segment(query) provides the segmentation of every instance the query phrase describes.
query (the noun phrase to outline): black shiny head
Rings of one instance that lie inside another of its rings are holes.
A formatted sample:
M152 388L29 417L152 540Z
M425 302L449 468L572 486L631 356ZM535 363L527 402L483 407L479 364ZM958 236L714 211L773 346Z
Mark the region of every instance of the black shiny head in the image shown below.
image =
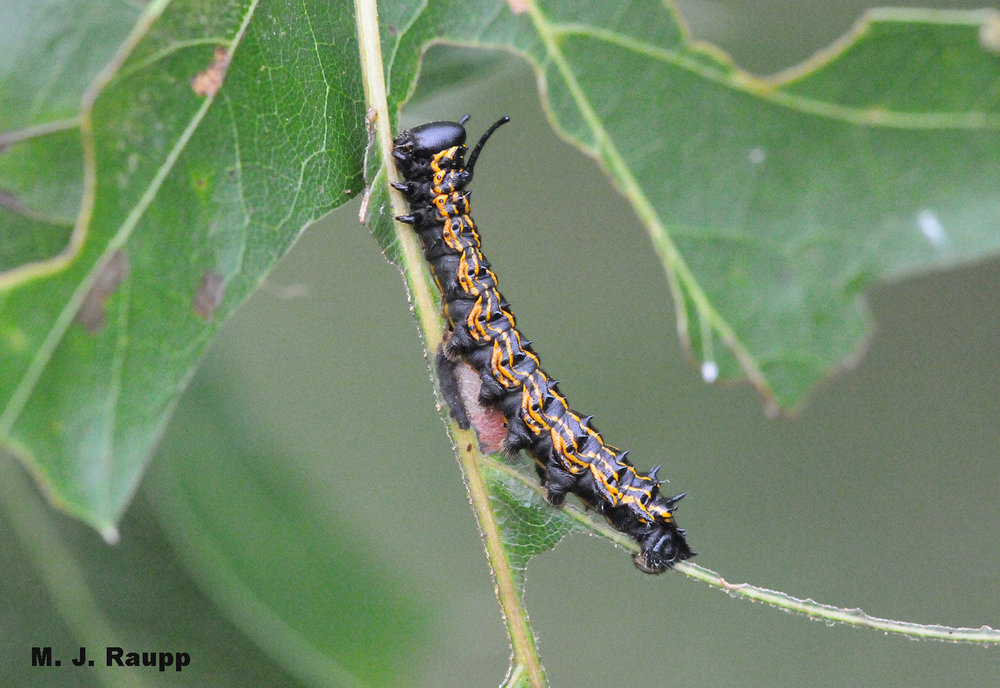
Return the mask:
M467 134L463 124L455 122L439 121L418 126L406 131L406 141L399 141L406 145L410 153L417 156L427 157L431 154L457 146L465 145Z

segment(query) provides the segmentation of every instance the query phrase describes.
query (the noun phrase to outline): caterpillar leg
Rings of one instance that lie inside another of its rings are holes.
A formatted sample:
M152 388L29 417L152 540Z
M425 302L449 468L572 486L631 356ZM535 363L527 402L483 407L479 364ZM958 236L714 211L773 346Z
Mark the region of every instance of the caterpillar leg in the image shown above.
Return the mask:
M564 504L566 495L573 490L576 483L576 477L559 467L549 464L545 470L545 478L542 484L547 488L546 499L552 506L561 506Z
M512 416L508 418L507 427L507 433L504 442L505 451L510 455L514 455L523 449L530 449L534 444L534 437L520 418L516 416Z

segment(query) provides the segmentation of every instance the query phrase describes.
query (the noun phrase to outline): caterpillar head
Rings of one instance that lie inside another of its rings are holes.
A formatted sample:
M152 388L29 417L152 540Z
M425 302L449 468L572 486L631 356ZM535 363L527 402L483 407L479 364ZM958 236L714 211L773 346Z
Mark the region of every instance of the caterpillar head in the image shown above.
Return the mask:
M457 146L464 146L467 134L463 124L455 122L439 121L418 126L400 133L395 142L397 148L414 157L429 158L438 152Z
M641 550L634 558L634 563L642 572L655 574L663 572L678 562L692 557L696 554L686 542L684 530L677 527L672 514L675 503L685 496L681 494L670 498L657 497L651 510L656 517L655 521L644 534L633 533L640 542Z

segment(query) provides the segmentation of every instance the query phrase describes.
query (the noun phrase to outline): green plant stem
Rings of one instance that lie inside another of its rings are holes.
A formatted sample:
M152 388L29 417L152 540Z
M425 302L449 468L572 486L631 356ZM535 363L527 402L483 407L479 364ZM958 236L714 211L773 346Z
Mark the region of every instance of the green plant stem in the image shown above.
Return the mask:
M547 684L534 639L512 570L504 549L479 464L485 457L476 449L478 442L473 432L459 430L453 421L445 419L465 477L466 483L495 580L497 597L504 614L514 657L507 685L527 685L533 688L544 688ZM391 160L392 137L386 94L378 28L377 8L374 0L355 0L366 101L373 112L376 144L381 150L383 161ZM428 361L441 343L443 324L437 312L431 284L415 235L409 227L397 222L396 233L402 252L402 269L411 293L425 345L425 356ZM401 194L393 190L391 194L394 215L404 214L409 210ZM394 165L385 164L388 181L400 182Z
M731 583L715 571L690 562L681 562L674 566L675 571L724 591L732 596L759 602L830 623L839 623L861 628L867 628L912 638L986 645L1000 645L1000 630L984 625L977 628L948 626L936 624L922 624L873 616L858 608L845 608L808 599L796 598L786 593L746 583ZM640 550L633 539L594 519L592 515L572 505L565 505L564 511L583 526L634 554ZM496 470L505 473L541 495L544 491L533 478L507 464L487 458L483 461Z

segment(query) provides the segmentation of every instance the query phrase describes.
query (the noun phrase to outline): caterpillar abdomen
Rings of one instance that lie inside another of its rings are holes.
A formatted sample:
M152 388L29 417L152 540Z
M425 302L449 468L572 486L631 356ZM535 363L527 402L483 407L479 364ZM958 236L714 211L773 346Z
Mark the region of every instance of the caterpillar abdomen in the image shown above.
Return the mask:
M573 410L559 391L557 382L541 369L538 356L518 330L511 308L497 288L496 276L481 250L481 241L470 211L467 187L472 178L474 165L488 137L509 118L500 119L482 136L465 164L466 118L459 122L433 122L399 133L392 152L405 182L393 185L405 194L411 206L410 214L396 218L414 226L441 294L449 329L439 369L449 360L462 360L478 373L482 383L479 402L501 413L506 420L505 449L511 453L523 450L534 459L549 502L559 506L570 492L604 516L617 529L639 541L641 551L633 558L637 567L648 573L658 573L694 555L672 515L680 495L668 498L660 494L656 468L646 474L636 471L624 452L608 444L591 423L591 418Z

